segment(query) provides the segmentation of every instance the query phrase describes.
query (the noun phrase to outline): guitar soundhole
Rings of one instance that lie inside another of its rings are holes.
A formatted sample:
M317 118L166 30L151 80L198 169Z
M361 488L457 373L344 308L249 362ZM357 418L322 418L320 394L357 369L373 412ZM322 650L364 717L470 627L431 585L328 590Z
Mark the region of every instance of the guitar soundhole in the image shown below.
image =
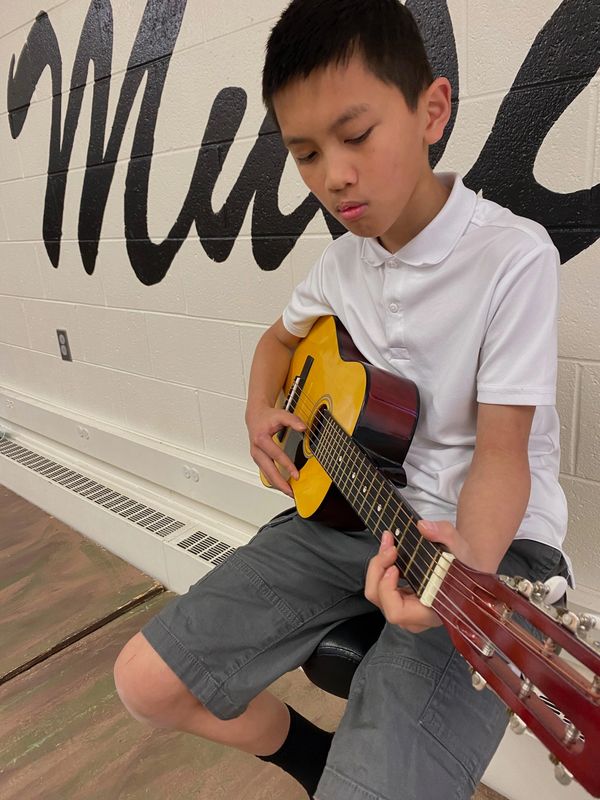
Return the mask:
M329 412L327 403L320 403L310 421L307 439L307 443L309 448L310 454L316 453L316 450L322 440L322 436L324 432L325 425Z
M299 471L304 467L307 461L307 456L305 455L304 438L304 434L290 428L285 430L286 432L283 449L290 458Z

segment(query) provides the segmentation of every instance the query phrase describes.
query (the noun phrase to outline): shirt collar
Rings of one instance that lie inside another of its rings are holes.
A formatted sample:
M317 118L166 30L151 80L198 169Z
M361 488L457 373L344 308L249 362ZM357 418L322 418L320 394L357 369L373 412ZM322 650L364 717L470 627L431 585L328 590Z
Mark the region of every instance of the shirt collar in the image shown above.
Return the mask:
M450 172L435 173L437 178L451 188L451 192L444 206L429 224L416 236L394 254L389 253L375 238L364 238L360 257L370 266L380 266L393 257L402 263L414 266L434 265L440 263L453 251L468 225L474 212L477 201L477 194L466 187L458 174Z

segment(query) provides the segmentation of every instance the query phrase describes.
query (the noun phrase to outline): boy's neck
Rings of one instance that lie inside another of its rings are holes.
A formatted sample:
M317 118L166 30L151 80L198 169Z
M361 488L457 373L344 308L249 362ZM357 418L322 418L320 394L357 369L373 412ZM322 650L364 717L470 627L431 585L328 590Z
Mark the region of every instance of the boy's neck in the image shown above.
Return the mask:
M428 167L422 179L418 184L404 213L384 235L378 238L379 243L390 253L395 253L418 235L441 211L449 197L451 190L435 176L432 170Z

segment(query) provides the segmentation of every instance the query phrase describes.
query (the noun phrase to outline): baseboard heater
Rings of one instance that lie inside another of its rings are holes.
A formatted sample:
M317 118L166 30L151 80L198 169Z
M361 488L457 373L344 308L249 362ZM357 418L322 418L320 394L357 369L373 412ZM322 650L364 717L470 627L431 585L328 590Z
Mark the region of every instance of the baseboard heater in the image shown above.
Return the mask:
M11 460L74 493L102 507L111 513L123 518L162 539L175 534L183 535L189 528L189 534L178 541L175 546L204 561L215 566L225 561L236 548L221 540L200 530L192 523L179 520L133 498L126 495L112 487L106 485L18 443L9 437L5 437L0 442L0 455Z

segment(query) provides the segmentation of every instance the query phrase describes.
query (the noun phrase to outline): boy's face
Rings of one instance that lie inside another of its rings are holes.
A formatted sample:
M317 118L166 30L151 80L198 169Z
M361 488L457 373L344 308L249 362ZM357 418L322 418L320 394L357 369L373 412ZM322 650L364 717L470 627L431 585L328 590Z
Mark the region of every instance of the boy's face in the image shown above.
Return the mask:
M419 216L427 205L432 175L428 160L428 145L440 139L450 110L443 108L445 94L449 105L449 85L439 88L440 79L422 94L416 112L411 112L399 88L382 81L366 68L360 55L354 55L345 67L330 65L286 86L274 96L273 104L284 142L294 158L303 181L330 213L352 232L362 237L379 237L390 251L398 249L415 233L410 230L419 224Z

